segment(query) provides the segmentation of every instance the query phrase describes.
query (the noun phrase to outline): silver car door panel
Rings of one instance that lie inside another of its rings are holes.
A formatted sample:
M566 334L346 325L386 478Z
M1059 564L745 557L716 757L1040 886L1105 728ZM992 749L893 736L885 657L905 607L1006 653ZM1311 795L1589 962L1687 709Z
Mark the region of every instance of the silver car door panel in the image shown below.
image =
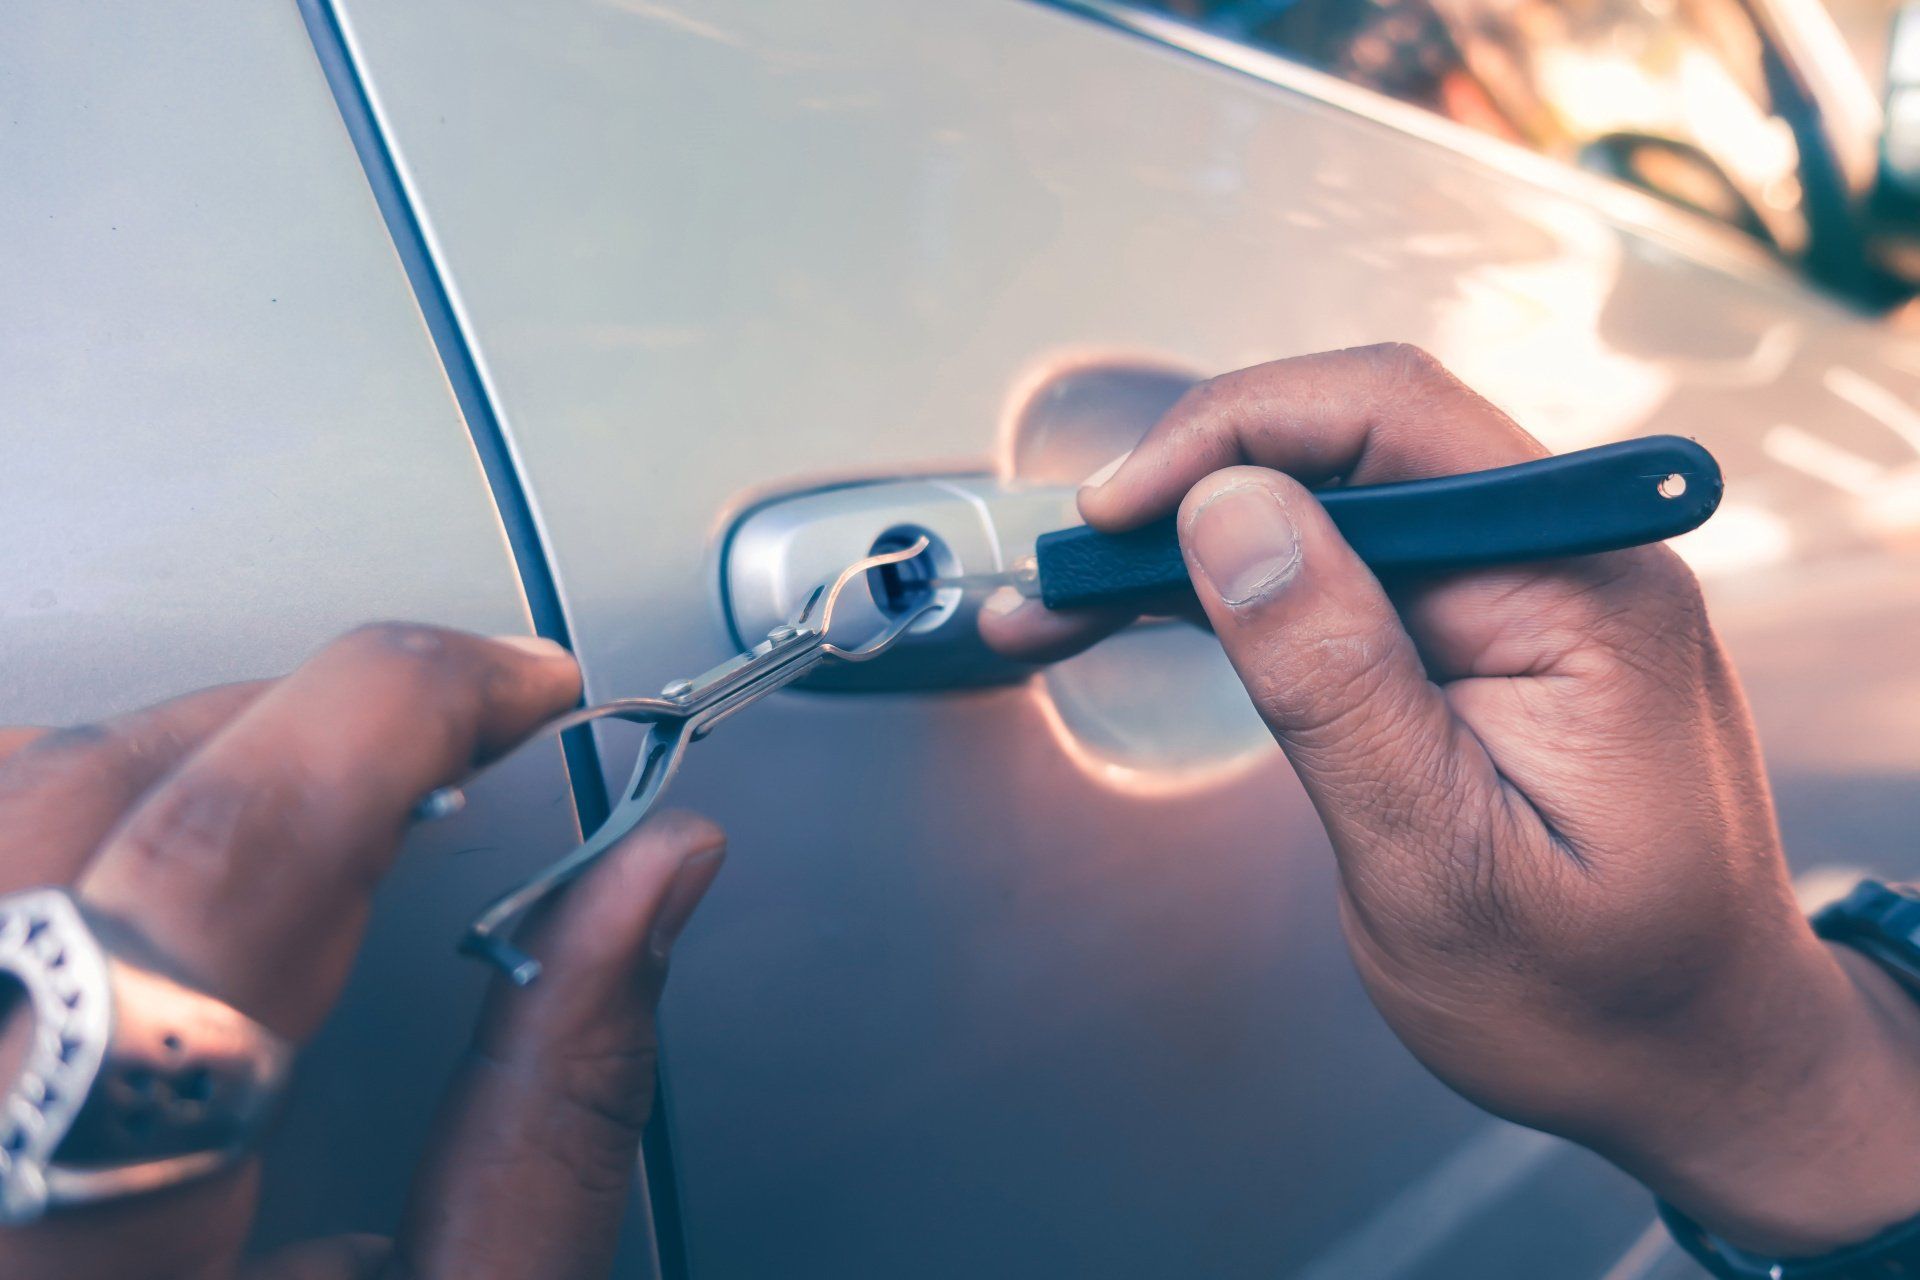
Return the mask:
M0 722L69 723L106 716L198 686L283 672L336 633L370 619L414 618L496 634L528 630L528 602L488 483L298 13L290 4L31 3L11 5L0 55L0 388L0 529ZM418 834L379 903L366 954L337 1015L307 1052L291 1109L270 1150L259 1239L268 1244L330 1231L391 1229L436 1098L461 1047L486 974L452 951L467 918L493 890L576 838L566 775L552 746L521 755L477 788L465 812Z
M341 28L470 331L536 512L594 697L629 694L730 651L718 566L722 535L769 496L849 481L967 474L1069 486L1111 456L1191 377L1282 354L1393 338L1424 344L1559 449L1661 430L1700 438L1726 466L1727 507L1689 542L1751 681L1802 867L1862 850L1895 874L1909 866L1920 736L1882 712L1872 743L1845 742L1837 698L1896 705L1894 664L1798 672L1792 654L1838 652L1848 635L1898 636L1920 616L1905 528L1916 453L1899 429L1830 386L1838 367L1911 404L1920 354L1900 332L1849 315L1684 217L1637 208L1632 226L1566 188L1312 96L1050 8L1007 0L454 4L339 2ZM687 764L675 798L719 815L732 834L730 867L677 957L665 1042L685 1265L693 1275L1599 1276L1636 1248L1651 1218L1645 1193L1585 1154L1492 1125L1421 1072L1367 1006L1337 933L1328 851L1303 797L1204 636L1149 627L1015 688L936 694L784 693ZM1139 415L1060 414L1058 402L1113 392ZM610 775L625 773L633 745L612 728L601 741ZM1866 825L1842 825L1840 795L1865 796Z

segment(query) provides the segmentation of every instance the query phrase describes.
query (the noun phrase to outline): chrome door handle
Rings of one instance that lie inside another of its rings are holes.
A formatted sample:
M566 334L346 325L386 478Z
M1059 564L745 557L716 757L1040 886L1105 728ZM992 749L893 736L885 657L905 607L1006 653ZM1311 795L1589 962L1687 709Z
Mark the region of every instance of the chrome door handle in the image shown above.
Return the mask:
M772 500L749 511L732 527L723 547L722 594L735 640L758 638L791 614L818 581L873 550L889 550L925 535L931 545L923 558L892 575L870 575L864 591L849 588L841 607L849 631L872 631L901 609L918 603L927 578L985 578L1009 571L1016 556L1030 555L1040 533L1077 522L1076 493L1068 487L1021 488L989 476L956 476L849 485ZM978 637L977 612L986 592L927 586L935 607L909 630L885 661L865 667L823 670L807 678L807 687L874 690L976 686L1016 681L1034 668L993 654Z

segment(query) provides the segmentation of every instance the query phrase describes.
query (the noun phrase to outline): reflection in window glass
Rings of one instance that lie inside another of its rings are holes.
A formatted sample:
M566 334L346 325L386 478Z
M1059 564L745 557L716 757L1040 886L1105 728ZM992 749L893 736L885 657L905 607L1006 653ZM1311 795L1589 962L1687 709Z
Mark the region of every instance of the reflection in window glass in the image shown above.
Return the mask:
M1773 101L1766 43L1740 0L1131 0L1233 39L1272 51L1564 161L1596 169L1739 228L1792 257L1804 252L1808 241L1795 134Z

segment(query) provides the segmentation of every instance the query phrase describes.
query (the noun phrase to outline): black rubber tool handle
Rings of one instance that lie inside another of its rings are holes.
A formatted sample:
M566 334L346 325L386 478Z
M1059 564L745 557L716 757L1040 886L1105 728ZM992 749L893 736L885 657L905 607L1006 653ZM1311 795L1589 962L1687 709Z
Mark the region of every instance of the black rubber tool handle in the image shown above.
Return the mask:
M1722 495L1723 479L1713 455L1690 439L1656 435L1490 470L1374 486L1329 489L1315 494L1351 547L1379 574L1431 572L1593 553L1663 540L1699 526L1713 513ZM1149 606L1192 589L1171 519L1126 534L1106 535L1083 526L1043 534L1035 545L1041 599L1051 610L1097 606Z

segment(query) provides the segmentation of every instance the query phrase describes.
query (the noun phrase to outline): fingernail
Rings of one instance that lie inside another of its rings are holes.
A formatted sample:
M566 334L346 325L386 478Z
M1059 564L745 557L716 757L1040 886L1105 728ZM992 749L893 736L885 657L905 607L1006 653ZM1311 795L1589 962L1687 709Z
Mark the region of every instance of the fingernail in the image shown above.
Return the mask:
M995 589L982 603L981 608L983 612L994 616L1005 617L1017 612L1023 607L1027 599L1013 586L1002 586Z
M1188 543L1199 566L1224 602L1237 608L1270 595L1293 577L1301 558L1297 532L1277 494L1262 485L1234 484L1215 493L1195 511L1188 521Z
M1112 478L1131 455L1132 449L1112 459L1081 482L1079 488L1083 490L1097 488Z
M682 862L661 900L648 941L648 950L656 961L665 962L676 940L687 924L711 882L710 870L724 855L724 846L716 845L693 852Z
M542 660L571 659L572 655L562 646L552 640L539 636L508 635L492 637L494 642L509 647L525 654Z

